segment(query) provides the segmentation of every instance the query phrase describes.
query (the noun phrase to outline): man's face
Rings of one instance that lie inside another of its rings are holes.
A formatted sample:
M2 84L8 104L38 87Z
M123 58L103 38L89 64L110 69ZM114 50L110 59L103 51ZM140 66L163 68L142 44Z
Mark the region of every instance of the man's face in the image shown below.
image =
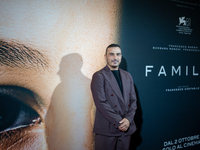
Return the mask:
M121 62L122 55L121 53L121 49L118 47L111 47L107 49L107 54L105 55L105 59L106 59L108 67L112 70L117 70Z
M117 42L117 34L118 14L120 7L120 2L115 0L100 0L96 0L88 2L72 0L62 1L47 1L43 0L39 1L15 0L9 1L2 1L0 7L0 84L0 149L49 149L87 149L91 149L92 145L92 126L93 122L92 117L93 113L92 109L93 103L89 87L92 74L104 66L104 61L102 57L94 66L93 62L101 57L104 53L103 49L110 43ZM77 67L76 63L82 65ZM70 55L72 53L77 53L79 54ZM98 34L100 30L102 34Z

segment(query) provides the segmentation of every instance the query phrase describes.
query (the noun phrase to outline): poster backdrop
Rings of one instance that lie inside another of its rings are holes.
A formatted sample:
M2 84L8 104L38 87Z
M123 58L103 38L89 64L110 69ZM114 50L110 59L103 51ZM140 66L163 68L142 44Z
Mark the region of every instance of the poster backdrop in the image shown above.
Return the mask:
M67 150L93 150L94 142L93 126L95 109L90 90L90 84L93 73L105 66L104 54L107 46L112 43L119 43L122 49L123 57L121 67L132 74L137 92L138 102L138 107L135 119L138 130L133 134L131 142L131 150L196 150L200 149L200 113L199 108L200 100L200 67L199 63L200 50L199 37L200 33L199 24L200 5L198 1L168 0L161 1L129 0L124 1L118 0L57 0L40 0L36 1L30 0L2 0L0 6L0 149L23 150Z
M199 42L200 30L199 26L200 22L200 3L196 1L168 0L162 1L156 0L152 1L137 0L133 1L123 1L123 10L120 45L121 43L124 60L121 66L132 74L138 94L138 109L135 120L139 130L133 135L131 149L144 150L185 150L200 149L200 112L199 108L200 102L200 46Z

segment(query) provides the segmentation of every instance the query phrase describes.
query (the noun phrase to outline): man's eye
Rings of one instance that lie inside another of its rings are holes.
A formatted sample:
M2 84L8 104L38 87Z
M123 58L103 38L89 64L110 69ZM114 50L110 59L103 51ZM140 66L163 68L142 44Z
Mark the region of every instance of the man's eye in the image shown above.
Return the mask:
M9 92L9 87L7 88L1 88L0 86L0 133L4 131L10 130L22 127L33 124L36 122L41 122L39 114L33 109L29 106L20 100L20 96L21 96L18 92L17 96L15 96L12 95L13 90L12 88L12 92ZM24 93L25 96L28 93ZM23 95L22 96L23 98Z

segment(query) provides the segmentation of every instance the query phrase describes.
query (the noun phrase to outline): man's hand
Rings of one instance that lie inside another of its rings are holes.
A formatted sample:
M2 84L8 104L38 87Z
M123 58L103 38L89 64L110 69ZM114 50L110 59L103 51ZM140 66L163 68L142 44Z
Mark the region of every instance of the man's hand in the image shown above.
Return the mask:
M130 124L129 120L125 118L123 118L119 123L121 124L118 128L122 131L124 132L129 128Z

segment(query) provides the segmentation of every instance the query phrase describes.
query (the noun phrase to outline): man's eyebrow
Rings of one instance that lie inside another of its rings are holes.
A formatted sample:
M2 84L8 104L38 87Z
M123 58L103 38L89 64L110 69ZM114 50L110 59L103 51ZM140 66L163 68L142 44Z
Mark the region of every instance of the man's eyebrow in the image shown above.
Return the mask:
M39 68L37 69L44 68L48 68L49 66L48 60L47 59L42 53L37 50L33 49L22 44L20 44L16 42L5 42L5 41L0 39L0 65L5 65L13 68L14 67L29 69L34 68Z

